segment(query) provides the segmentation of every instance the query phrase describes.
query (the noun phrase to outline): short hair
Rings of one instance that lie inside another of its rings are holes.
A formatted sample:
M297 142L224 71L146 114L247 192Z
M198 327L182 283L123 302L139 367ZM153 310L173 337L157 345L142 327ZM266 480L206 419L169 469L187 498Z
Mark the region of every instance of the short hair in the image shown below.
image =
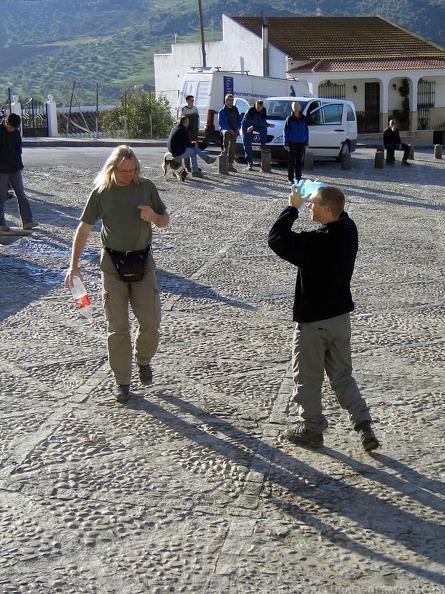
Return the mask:
M233 94L231 93L229 93L225 95L225 101L227 101L227 99L233 99Z
M345 205L345 197L343 193L339 188L332 186L323 186L317 189L316 195L320 198L321 202L329 207L333 215L338 217L344 209Z
M191 99L194 99L194 96L189 94L189 95L186 96L185 99L187 101Z
M256 100L255 104L257 105L261 105L262 107L263 103L263 100L259 99L260 100Z
M5 123L17 129L20 127L21 123L21 119L19 115L15 113L10 113L5 119Z
M94 188L101 192L106 189L110 189L113 182L113 170L121 164L126 159L132 159L135 169L135 175L132 181L137 185L139 185L143 179L140 163L131 147L127 145L121 145L116 147L106 161L102 169L96 177L94 181Z
M299 102L298 101L294 101L292 104L292 111L295 111L293 110L297 109L296 105L297 107L298 105L298 111L300 111L301 107Z
M189 121L189 119L186 115L182 115L184 116L181 116L178 123L181 125L184 125L184 123L186 120Z

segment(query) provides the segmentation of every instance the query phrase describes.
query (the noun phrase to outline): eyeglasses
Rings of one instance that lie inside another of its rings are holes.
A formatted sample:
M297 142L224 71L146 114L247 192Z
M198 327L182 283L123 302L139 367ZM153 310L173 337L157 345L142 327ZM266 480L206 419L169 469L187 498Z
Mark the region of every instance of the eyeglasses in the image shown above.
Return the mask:
M115 169L116 171L121 174L133 174L137 171L135 169L125 170L120 170L116 168Z

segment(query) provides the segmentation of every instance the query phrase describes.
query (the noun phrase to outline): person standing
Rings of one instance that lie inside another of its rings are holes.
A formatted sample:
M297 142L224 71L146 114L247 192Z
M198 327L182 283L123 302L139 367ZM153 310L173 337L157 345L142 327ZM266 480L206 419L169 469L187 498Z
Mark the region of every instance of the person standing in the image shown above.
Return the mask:
M305 154L309 144L309 133L305 117L300 111L300 104L297 102L292 102L292 114L286 118L284 129L284 149L289 152L288 161L288 179L291 184L295 181L300 181L303 162Z
M191 142L196 143L198 142L199 122L199 112L197 108L194 104L194 95L188 95L185 97L186 105L182 107L181 111L181 115L187 117L189 121L189 124L187 128L187 133ZM191 172L190 158L186 158L184 161L184 165L187 171Z
M395 150L403 150L404 152L402 160L402 166L411 166L408 161L410 149L409 145L401 142L400 134L397 128L396 120L391 119L388 126L383 133L383 140L384 146L387 152L386 161L386 165L394 166L395 162Z
M156 267L151 248L153 224L160 228L165 227L169 222L169 215L154 183L142 176L140 163L130 146L122 145L115 148L95 179L94 188L88 199L73 240L71 259L64 283L69 289L73 284L73 276L82 277L79 267L79 260L95 223L100 219L102 223L101 234L102 251L100 262L104 310L107 321L108 335L108 359L116 382L114 394L117 400L122 403L129 401L132 366L132 350L128 306L129 302L139 325L134 343L134 357L137 364L141 383L147 385L152 383L152 369L150 363L157 350L161 317L160 301L155 272Z
M197 156L204 160L207 164L211 164L215 162L216 158L210 156L206 153L198 148L195 143L191 141L187 133L187 130L189 126L189 120L187 116L181 116L179 122L172 128L167 141L167 146L169 151L173 157L186 158L190 158L192 166L192 177L204 177L198 166Z
M21 171L23 170L22 151L22 141L20 133L21 117L15 113L11 113L4 119L0 125L0 231L9 231L10 227L6 224L5 217L5 203L7 199L15 196L8 193L9 187L13 188L17 200L23 229L32 229L38 226L38 223L34 221L30 204L24 189Z
M320 227L314 230L296 232L291 229L298 218L298 210L306 200L301 197L301 188L293 188L289 198L289 205L281 214L269 233L268 245L279 257L298 267L293 308L293 319L296 323L293 341L292 361L294 384L293 396L299 407L302 421L284 431L284 437L293 444L318 448L323 446L323 433L328 424L322 409L322 387L325 370L339 404L348 411L350 421L359 435L364 451L369 452L379 447L379 443L371 428L371 414L352 374L350 313L354 308L350 287L358 246L358 233L355 223L344 210L345 198L340 189L330 186L325 186L318 189L309 205L312 221L320 223Z
M237 108L233 103L234 101L233 95L229 93L225 97L225 102L223 108L219 111L218 118L219 129L222 136L223 146L223 152L228 155L229 172L237 172L233 164L235 159L236 139L240 131L242 122L241 117Z
M275 127L275 124L267 124L267 113L262 100L257 100L254 105L247 110L242 121L243 143L248 170L253 170L253 156L252 149L253 131L259 132L261 148L265 145L267 140L267 127Z

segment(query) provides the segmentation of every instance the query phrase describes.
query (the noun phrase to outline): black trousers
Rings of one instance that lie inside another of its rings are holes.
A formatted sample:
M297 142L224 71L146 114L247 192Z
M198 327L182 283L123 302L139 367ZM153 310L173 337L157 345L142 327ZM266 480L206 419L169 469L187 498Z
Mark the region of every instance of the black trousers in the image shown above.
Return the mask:
M391 144L389 145L385 145L385 147L387 151L386 162L387 164L391 163L395 161L395 150L403 150L404 152L403 157L403 161L407 160L409 156L410 148L408 144L402 143L400 149L397 149L398 145Z
M289 142L288 169L288 178L290 182L293 182L295 178L298 182L301 178L302 167L304 162L305 150L305 146L303 143L299 143Z

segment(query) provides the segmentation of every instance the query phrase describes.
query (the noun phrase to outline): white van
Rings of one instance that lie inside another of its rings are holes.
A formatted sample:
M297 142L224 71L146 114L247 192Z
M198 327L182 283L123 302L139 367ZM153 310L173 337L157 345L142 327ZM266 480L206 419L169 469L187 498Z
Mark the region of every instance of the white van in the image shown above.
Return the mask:
M295 97L270 97L263 101L267 112L267 121L273 123L276 127L267 129L267 140L266 147L271 149L271 161L288 161L288 152L284 150L284 126L286 118L292 113L292 103L296 101L300 104L300 110L306 116L309 132L309 150L317 157L334 157L339 161L343 153L350 153L356 150L357 140L357 123L355 107L352 102L344 100L299 96ZM259 134L254 133L252 146L254 156L260 156ZM244 156L242 133L237 138L236 157ZM237 99L236 104L240 113L245 113L250 105L241 99Z
M302 96L312 97L306 85L295 80L256 76L238 72L222 71L217 68L201 67L191 70L185 74L182 82L178 99L177 115L186 103L184 98L189 94L193 95L195 99L194 103L199 112L200 120L200 127L198 135L199 142L201 147L211 143L221 144L218 121L218 112L223 106L226 93L230 93L244 101L244 105L252 105L258 99L265 99L273 95L289 95L293 91Z

